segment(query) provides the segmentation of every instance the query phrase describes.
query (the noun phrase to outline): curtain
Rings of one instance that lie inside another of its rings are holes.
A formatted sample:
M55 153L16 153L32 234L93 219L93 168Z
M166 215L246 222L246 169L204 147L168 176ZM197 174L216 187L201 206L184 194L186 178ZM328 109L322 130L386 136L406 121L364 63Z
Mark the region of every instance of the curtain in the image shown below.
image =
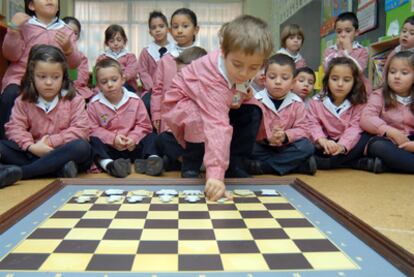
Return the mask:
M105 1L87 0L75 0L75 17L81 22L82 26L81 37L78 43L78 48L88 57L90 68L94 65L97 57L104 51L104 31L111 24L119 24L124 28L128 38L127 49L138 57L142 49L146 47L153 39L149 34L148 21L149 13L154 10L158 10L164 13L169 21L171 15L176 9L184 7L191 9L196 13L200 30L195 44L202 47L209 51L218 47L218 39L217 34L220 27L223 23L229 21L242 14L243 6L243 0L207 0L203 1L197 0L160 0L156 1L142 0L121 0L115 1L109 0Z

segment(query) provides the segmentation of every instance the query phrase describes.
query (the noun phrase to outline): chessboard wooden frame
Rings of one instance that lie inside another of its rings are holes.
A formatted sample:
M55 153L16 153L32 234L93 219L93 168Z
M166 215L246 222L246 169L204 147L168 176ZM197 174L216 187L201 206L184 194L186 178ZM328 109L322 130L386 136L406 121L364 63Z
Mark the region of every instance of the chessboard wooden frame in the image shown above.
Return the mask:
M227 179L226 184L241 184L282 185L289 185L305 197L346 228L400 270L409 276L414 276L414 255L401 247L368 225L358 218L335 203L308 185L298 178L250 178L246 179ZM15 206L0 216L0 235L12 226L63 188L68 185L109 185L113 186L138 185L199 185L202 180L198 179L164 178L140 179L58 179L20 203Z

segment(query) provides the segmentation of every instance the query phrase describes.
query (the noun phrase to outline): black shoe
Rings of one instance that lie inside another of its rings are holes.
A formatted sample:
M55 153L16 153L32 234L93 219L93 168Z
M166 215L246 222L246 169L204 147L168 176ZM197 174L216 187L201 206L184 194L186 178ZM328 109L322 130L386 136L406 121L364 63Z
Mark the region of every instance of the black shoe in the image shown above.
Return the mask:
M2 188L13 184L21 179L23 174L22 171L21 167L12 165L6 165L8 166L3 166L1 170L0 171L0 188Z
M134 163L135 172L137 173L150 175L151 176L159 176L162 172L164 167L164 163L162 158L157 156L153 156L146 159L136 159Z
M163 163L165 171L176 171L181 169L181 164L180 162L176 160L177 161L173 161L166 155L165 155L161 158L163 159Z
M373 169L372 171L377 174L380 173L386 172L390 171L386 165L383 162L380 158L376 157L373 162Z
M77 176L78 172L77 166L75 162L73 161L68 161L58 172L58 177L65 178L74 178Z
M374 159L370 157L365 157L358 159L355 166L353 168L355 169L367 171L372 172L374 172Z
M316 161L314 156L311 156L303 163L299 166L295 172L304 174L313 175L315 174L317 170L317 166Z
M131 165L129 160L127 159L119 158L114 161L110 162L107 166L107 172L112 176L116 177L123 178L127 176L131 173Z
M229 166L228 170L226 171L225 176L227 178L251 178L251 176L246 170L241 167L237 166Z
M264 171L264 166L262 161L257 160L245 159L243 162L246 169L246 170L249 174L258 175L266 174Z
M188 170L184 171L181 171L181 177L184 178L199 178L200 176L200 171L192 170Z

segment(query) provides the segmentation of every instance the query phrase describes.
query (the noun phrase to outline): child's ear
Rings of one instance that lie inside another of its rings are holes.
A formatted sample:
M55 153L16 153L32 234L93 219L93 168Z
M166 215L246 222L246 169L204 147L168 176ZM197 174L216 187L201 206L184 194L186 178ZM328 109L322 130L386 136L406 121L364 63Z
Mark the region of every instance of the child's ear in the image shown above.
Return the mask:
M33 1L30 1L28 5L29 10L30 10L34 12L35 11Z
M197 35L199 31L200 27L199 29L199 26L196 26L195 29L195 35Z
M359 36L360 32L360 30L358 28L355 32L355 36Z
M266 78L265 74L261 74L259 78L260 85L264 85L263 86L265 85Z

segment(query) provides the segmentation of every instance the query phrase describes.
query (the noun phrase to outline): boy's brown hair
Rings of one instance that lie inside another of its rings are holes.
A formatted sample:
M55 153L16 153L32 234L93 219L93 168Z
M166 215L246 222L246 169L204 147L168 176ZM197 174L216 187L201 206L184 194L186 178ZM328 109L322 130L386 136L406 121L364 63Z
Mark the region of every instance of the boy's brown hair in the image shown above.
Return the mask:
M186 49L176 58L175 59L177 63L184 64L186 65L191 63L193 61L207 54L207 51L204 49L200 47L195 46L187 49Z
M258 18L248 15L242 15L229 22L224 24L219 31L219 35L221 44L221 48L225 57L230 51L243 51L246 55L261 54L266 58L272 53L274 47L273 40L271 33L266 22Z

